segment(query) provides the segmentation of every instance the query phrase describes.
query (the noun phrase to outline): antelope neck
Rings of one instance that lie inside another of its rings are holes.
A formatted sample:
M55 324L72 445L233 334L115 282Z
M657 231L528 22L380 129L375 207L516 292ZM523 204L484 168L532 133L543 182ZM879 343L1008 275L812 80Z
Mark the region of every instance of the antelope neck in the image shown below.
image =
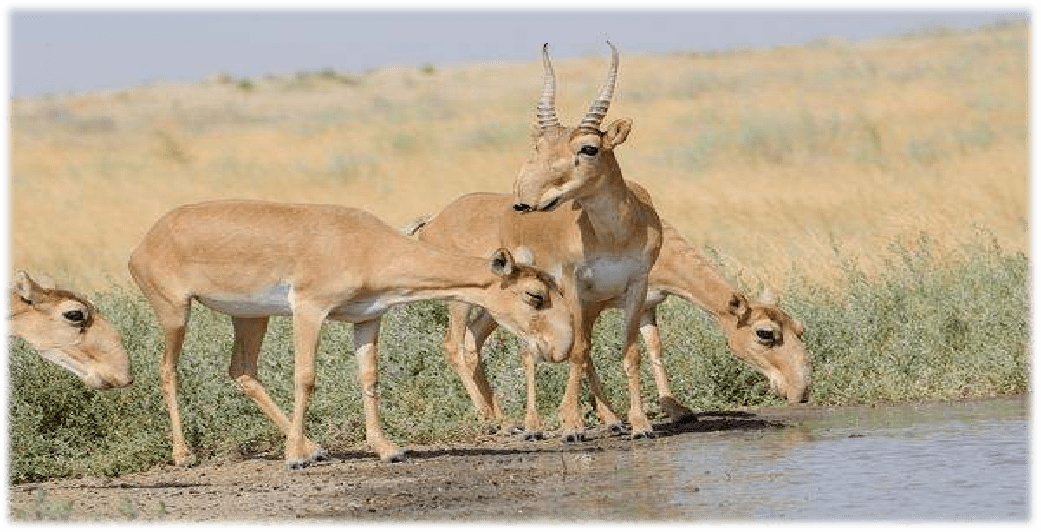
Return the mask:
M728 306L731 296L736 292L735 288L714 269L707 262L703 257L694 250L685 246L680 253L675 266L664 268L665 275L654 280L655 284L660 283L663 290L681 297L703 308L718 317L728 314Z
M579 197L574 200L582 209L597 234L603 237L610 237L615 240L623 240L627 238L634 219L636 215L636 199L626 185L619 169L615 167L602 177L602 181L593 193Z
M410 301L425 299L444 299L460 301L481 305L487 302L487 291L495 283L499 282L499 278L489 270L487 260L472 257L452 256L431 250L423 258L428 260L408 260L409 272L408 281L402 283L403 297Z

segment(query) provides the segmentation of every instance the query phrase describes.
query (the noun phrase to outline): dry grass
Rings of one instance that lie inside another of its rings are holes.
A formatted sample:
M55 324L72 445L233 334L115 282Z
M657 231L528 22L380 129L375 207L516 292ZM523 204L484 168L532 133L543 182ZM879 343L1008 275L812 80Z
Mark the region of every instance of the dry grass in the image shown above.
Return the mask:
M752 284L766 282L782 288L793 273L824 281L841 277L837 248L860 259L867 272L882 265L874 259L894 238L912 246L923 231L943 248L970 238L978 224L989 229L1005 249L1026 251L1028 174L1027 77L1028 26L1019 23L976 30L884 39L862 44L828 43L766 50L644 56L622 52L621 77L610 116L635 118L634 133L618 153L627 177L641 182L653 192L660 212L694 240L719 250L730 274ZM355 76L320 72L248 80L215 79L190 85L155 85L116 92L11 101L11 267L52 273L58 280L88 290L129 283L124 263L133 247L158 216L180 203L234 197L348 204L368 209L395 225L434 211L458 195L475 190L508 190L525 155L541 73L534 44L531 62L423 70L386 69ZM571 122L585 110L607 66L604 56L556 62L561 118Z

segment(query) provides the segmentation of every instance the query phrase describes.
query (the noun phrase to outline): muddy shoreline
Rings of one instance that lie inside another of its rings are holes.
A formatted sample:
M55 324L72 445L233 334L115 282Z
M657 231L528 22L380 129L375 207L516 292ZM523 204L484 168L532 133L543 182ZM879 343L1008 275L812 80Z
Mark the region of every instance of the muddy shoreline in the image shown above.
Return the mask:
M280 456L257 456L241 460L207 463L187 469L164 465L142 472L107 478L93 477L20 484L8 487L8 518L17 521L64 519L75 521L222 521L226 522L298 520L445 521L449 520L542 521L619 519L668 519L668 513L646 507L622 514L610 498L590 487L610 485L621 477L626 483L656 485L655 473L640 467L640 460L653 455L675 437L708 443L723 438L753 439L853 411L879 409L883 406L823 407L801 405L790 407L768 407L729 411L700 412L698 421L680 424L656 423L659 438L635 440L592 430L583 444L563 444L552 432L546 440L532 442L505 435L484 436L473 442L448 446L410 447L406 463L384 464L362 449L330 449L331 460L302 471L286 471ZM617 455L612 471L587 466ZM562 497L573 503L555 506L545 504L545 497ZM1028 394L1004 399L1028 406ZM924 405L973 403L967 400L918 403ZM703 483L715 482L707 475ZM696 493L698 485L688 486Z

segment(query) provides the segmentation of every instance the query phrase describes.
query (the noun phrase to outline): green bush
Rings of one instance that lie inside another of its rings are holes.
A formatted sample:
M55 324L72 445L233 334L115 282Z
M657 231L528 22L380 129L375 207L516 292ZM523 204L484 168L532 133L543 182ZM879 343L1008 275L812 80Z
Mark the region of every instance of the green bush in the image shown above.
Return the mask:
M814 361L812 403L831 405L937 398L981 397L1024 392L1029 388L1028 261L1024 253L1006 253L986 238L940 255L925 236L911 250L897 245L888 250L891 265L885 274L870 277L850 266L843 286L832 288L797 279L782 293L782 307L807 323L805 339ZM158 367L163 338L146 301L138 292L115 287L93 299L122 332L134 368L135 384L127 389L102 392L87 390L72 374L44 361L21 340L10 341L9 374L10 482L21 482L87 474L112 475L141 470L170 460L169 423L159 383ZM380 357L383 424L389 436L401 445L466 440L481 430L466 393L442 352L441 341L447 315L440 302L422 302L398 307L385 316L380 341ZM226 374L233 337L229 318L195 305L180 363L182 413L189 447L204 461L281 451L282 435ZM783 403L769 394L766 379L732 357L716 324L697 308L674 298L659 307L666 364L678 399L696 410ZM349 324L329 322L324 329L317 360L317 388L309 408L306 430L311 437L332 450L364 445L364 424ZM511 335L496 332L485 348L485 369L508 415L520 421L524 407L524 376L519 367L518 343ZM292 408L292 339L290 319L274 317L266 337L258 373L276 402L287 412ZM621 366L621 315L616 310L604 313L594 331L593 360L616 410L624 415L629 405L626 382ZM567 379L567 364L539 364L539 410L550 426L556 425L556 410ZM645 405L649 412L658 409L653 381L646 363L642 366ZM583 401L588 422L596 420L590 404Z

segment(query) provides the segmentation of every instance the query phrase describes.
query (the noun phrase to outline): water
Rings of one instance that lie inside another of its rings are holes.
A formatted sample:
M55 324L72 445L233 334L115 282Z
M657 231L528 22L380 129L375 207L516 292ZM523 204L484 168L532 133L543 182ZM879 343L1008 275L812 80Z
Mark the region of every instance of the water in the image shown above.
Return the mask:
M543 500L556 500L556 508L540 508L546 518L618 519L753 520L1025 521L1029 519L1029 415L1023 398L958 403L814 410L788 428L751 431L692 432L645 443L635 442L629 451L578 453L559 459L560 478L544 484Z

